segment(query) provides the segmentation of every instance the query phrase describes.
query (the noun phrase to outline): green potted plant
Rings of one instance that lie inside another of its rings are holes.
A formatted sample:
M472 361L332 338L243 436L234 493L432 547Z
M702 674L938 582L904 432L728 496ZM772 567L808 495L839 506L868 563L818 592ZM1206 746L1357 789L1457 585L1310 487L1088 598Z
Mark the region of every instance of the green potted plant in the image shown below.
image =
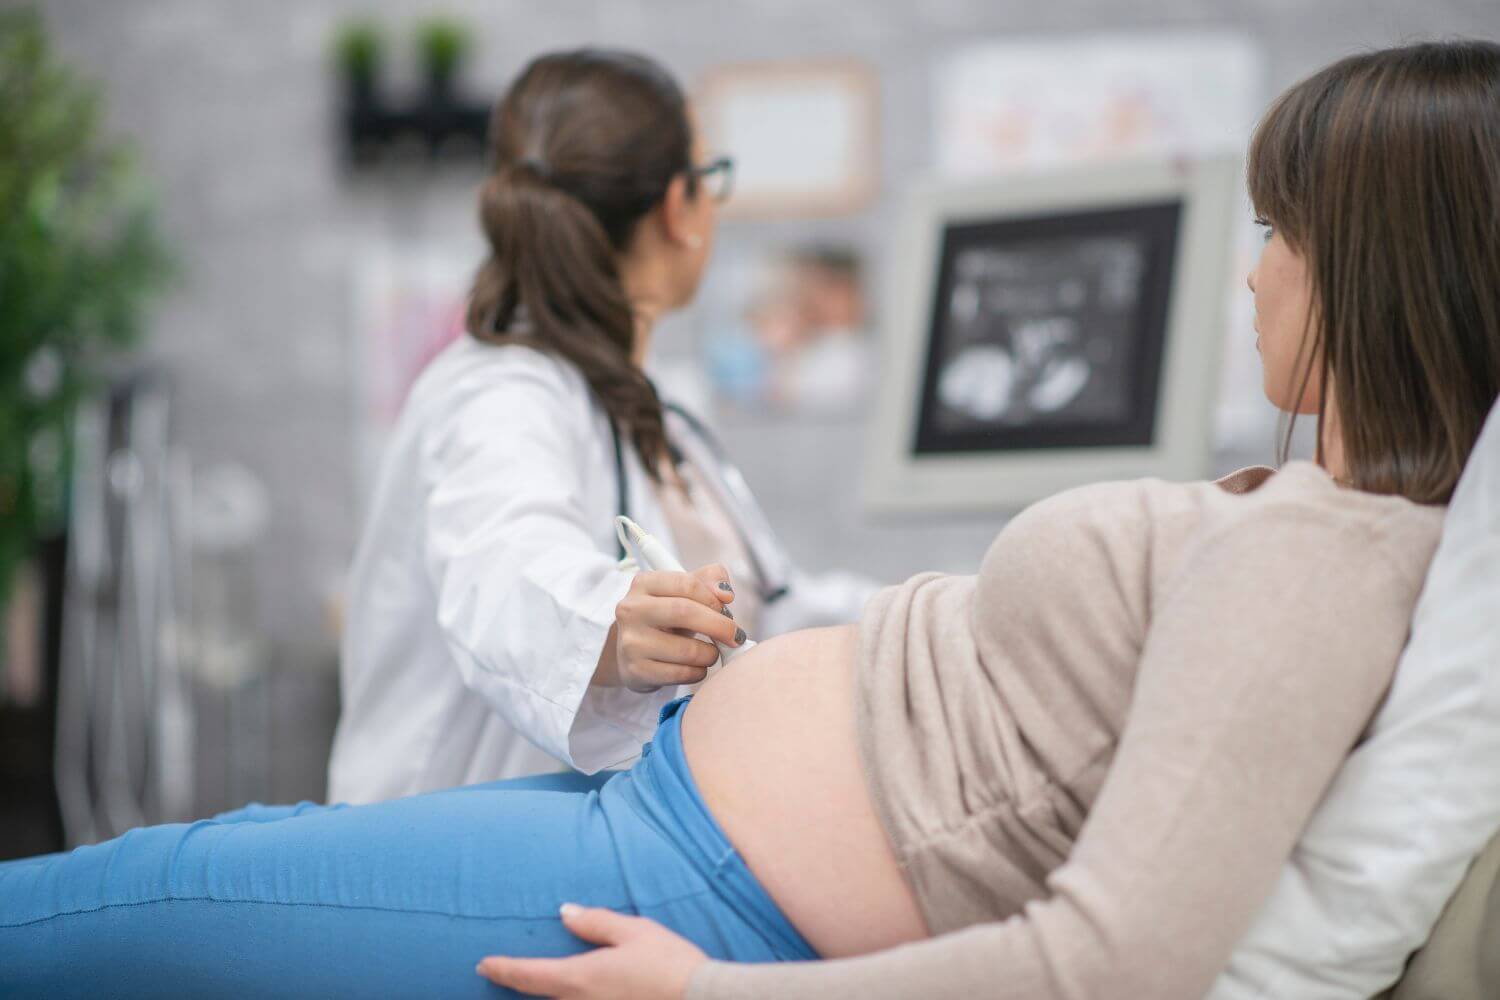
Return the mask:
M62 531L65 519L71 419L80 398L100 384L104 368L141 337L148 300L162 287L169 269L147 196L128 150L102 133L100 94L56 59L38 13L25 9L0 12L0 610L6 607L19 569Z
M425 20L417 26L417 40L420 59L427 85L428 99L434 103L444 103L450 100L459 71L472 46L471 36L463 24L453 19L437 17Z
M367 108L375 103L377 86L385 54L385 39L379 26L371 20L360 19L347 22L336 33L333 46L333 62L342 79L348 103L357 108Z

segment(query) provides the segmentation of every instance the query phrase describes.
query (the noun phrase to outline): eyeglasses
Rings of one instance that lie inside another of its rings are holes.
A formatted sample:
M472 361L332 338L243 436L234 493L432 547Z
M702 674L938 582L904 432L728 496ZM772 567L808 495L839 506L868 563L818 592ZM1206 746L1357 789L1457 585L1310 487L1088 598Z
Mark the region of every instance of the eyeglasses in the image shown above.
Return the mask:
M721 203L727 201L733 191L733 181L734 163L731 157L721 156L705 164L689 167L686 172L690 178L700 178L704 180L706 189L714 200Z

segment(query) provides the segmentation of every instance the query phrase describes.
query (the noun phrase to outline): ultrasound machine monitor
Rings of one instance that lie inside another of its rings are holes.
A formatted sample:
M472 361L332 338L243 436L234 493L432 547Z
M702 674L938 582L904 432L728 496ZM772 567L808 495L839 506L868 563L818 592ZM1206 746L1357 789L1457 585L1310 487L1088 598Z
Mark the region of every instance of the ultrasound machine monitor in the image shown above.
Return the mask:
M913 193L891 266L883 332L881 387L867 458L865 499L876 510L1014 508L1064 488L1098 480L1153 476L1178 480L1204 477L1208 470L1235 216L1241 205L1241 162L1226 157L1103 165L973 183L924 186Z

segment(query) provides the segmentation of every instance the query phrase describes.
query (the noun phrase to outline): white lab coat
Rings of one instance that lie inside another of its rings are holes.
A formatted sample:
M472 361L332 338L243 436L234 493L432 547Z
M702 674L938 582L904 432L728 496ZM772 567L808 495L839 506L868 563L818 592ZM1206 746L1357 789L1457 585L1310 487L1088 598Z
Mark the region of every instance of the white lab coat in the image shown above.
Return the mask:
M615 458L609 422L577 369L565 361L522 346L483 345L465 336L437 357L415 384L388 445L350 577L340 674L343 705L329 767L329 801L365 802L572 766L588 773L632 764L676 687L647 694L589 685L629 574L617 568ZM846 577L817 581L797 574L779 619L852 619L872 587ZM630 516L670 547L676 547L639 456L623 438Z

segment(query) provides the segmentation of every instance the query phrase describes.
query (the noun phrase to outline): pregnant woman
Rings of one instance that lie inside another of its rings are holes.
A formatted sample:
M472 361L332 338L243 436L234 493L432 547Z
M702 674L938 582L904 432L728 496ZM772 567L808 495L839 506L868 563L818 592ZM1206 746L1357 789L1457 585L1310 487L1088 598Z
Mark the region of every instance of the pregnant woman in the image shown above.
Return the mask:
M1185 998L1202 996L1265 898L1307 819L1389 684L1450 494L1500 382L1500 46L1449 42L1361 55L1331 66L1281 96L1258 129L1249 156L1250 195L1269 230L1251 280L1268 398L1282 411L1318 415L1317 460L1242 472L1216 483L1125 482L1074 489L1028 509L996 538L976 578L923 574L872 599L857 627L790 634L746 654L687 701L672 702L637 768L597 784L551 778L474 786L361 807L258 807L197 824L148 828L71 854L0 864L0 995L498 995L474 965L506 990L569 997Z

